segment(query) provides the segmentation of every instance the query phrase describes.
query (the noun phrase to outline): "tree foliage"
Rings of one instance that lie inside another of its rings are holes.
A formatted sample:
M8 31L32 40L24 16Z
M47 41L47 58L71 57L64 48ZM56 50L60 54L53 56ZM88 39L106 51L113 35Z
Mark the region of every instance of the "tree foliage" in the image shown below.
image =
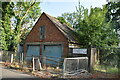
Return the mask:
M66 24L71 27L73 26L65 20L64 17L62 17L58 16L57 18L62 24Z
M67 22L68 23L74 27L76 22L77 16L75 12L71 13L66 13L62 14L61 18L62 16Z
M113 27L117 30L116 31L120 30L120 1L116 2L108 2L108 4L106 4L108 10L106 16L107 21L111 20L112 18L112 26L115 26Z
M11 48L12 51L12 48L11 47L13 47L13 33L11 29L11 21L10 20L14 14L13 10L12 9L14 5L14 4L9 2L5 2L1 4L3 5L2 8L2 16L1 23L2 23L1 27L2 25L1 30L1 45L2 49L7 50L10 48Z
M17 50L17 45L25 39L25 37L30 30L32 28L33 24L40 15L40 8L39 6L40 2L2 2L2 22L1 20L2 24L1 26L2 36L2 40L1 38L2 44L1 43L2 47L1 48L5 50L9 50L13 51Z
M117 46L118 42L118 38L114 29L112 25L112 20L108 20L110 21L106 22L106 14L108 10L107 9L104 5L103 8L97 8L99 7L92 8L92 6L89 12L87 8L86 10L82 5L81 6L79 1L79 4L77 8L76 7L76 12L72 13L65 13L61 16L63 17L70 23L72 23L73 27L77 32L78 33L76 37L77 38L79 43L82 43L83 47L110 47ZM78 35L79 33L79 37Z

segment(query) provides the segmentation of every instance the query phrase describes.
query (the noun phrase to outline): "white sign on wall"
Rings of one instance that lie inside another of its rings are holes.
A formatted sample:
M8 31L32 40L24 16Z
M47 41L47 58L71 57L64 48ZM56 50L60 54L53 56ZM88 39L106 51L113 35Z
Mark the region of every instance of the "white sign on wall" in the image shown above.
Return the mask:
M73 54L87 54L87 49L73 49Z

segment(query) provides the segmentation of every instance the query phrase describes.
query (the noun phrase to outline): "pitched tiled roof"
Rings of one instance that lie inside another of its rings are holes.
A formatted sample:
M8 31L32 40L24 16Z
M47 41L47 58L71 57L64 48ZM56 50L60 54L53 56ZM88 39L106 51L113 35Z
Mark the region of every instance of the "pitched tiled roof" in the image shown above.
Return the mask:
M42 14L45 14L56 26L64 35L69 41L70 42L74 43L78 43L74 35L72 34L75 33L74 29L65 24L63 24L57 19L45 13Z

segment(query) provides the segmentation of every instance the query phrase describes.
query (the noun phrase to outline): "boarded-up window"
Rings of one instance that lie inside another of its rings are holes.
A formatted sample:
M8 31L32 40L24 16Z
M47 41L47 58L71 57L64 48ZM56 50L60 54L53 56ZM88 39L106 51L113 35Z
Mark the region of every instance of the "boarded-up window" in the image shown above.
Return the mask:
M45 26L40 26L40 39L45 39Z

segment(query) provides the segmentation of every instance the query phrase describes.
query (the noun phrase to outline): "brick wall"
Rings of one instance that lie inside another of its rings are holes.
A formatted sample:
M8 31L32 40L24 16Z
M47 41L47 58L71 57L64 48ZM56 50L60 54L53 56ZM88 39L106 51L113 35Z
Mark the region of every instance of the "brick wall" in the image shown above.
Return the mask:
M63 48L63 56L67 56L68 50L68 42L67 38L62 34L64 33L61 33L58 29L49 19L44 13L39 19L31 31L27 37L25 41L24 48L24 53L26 53L26 43L35 42L62 42L64 47ZM44 40L40 40L40 35L39 30L40 26L46 26L45 36L46 36Z

